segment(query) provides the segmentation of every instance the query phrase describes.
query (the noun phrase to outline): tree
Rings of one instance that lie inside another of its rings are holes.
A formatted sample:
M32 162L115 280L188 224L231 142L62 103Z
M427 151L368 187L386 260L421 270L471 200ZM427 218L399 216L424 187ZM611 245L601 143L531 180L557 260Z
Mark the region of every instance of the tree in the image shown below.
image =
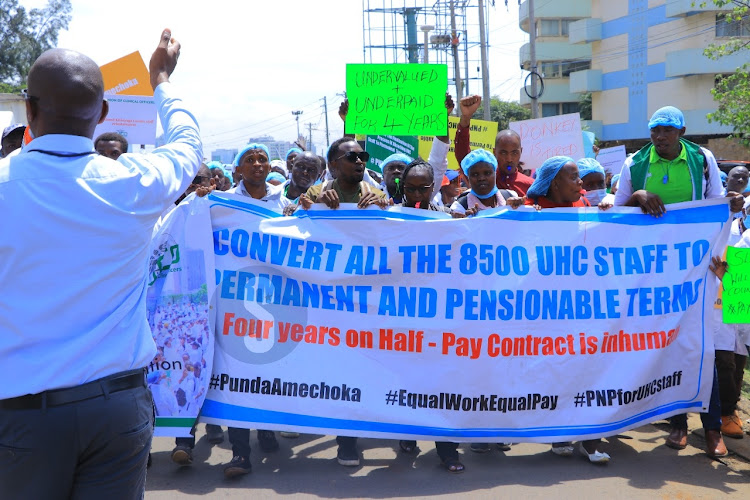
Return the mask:
M592 93L582 93L579 98L579 111L581 120L592 120Z
M707 115L709 121L731 126L734 128L733 136L738 138L746 145L750 146L750 65L746 62L732 74L719 76L711 92L718 106L716 111ZM733 9L724 15L725 22L737 25L741 29L745 28L750 21L750 0L712 0L717 7L733 4ZM706 56L713 60L748 49L750 45L750 39L746 37L733 37L724 44L712 44L703 52ZM706 6L705 2L700 6Z
M498 123L498 130L504 130L508 128L509 122L525 120L530 118L531 114L530 110L522 106L518 103L514 101L503 101L497 96L492 96L490 104L490 112L491 120ZM483 103L472 118L477 119L483 119Z
M72 9L70 0L48 0L47 6L41 9L36 8L28 11L18 4L18 0L0 0L0 91L16 91L24 86L29 69L38 56L45 51L56 46L59 32L68 28Z

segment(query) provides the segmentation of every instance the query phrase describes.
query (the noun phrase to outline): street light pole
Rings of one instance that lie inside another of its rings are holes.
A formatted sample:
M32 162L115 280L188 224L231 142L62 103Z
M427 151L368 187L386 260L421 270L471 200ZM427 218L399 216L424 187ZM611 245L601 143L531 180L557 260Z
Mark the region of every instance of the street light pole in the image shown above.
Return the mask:
M297 136L296 138L297 140L300 136L299 121L299 116L304 112L300 110L296 111L292 111L292 114L295 116L297 128Z
M489 74L487 48L487 36L484 4L483 0L478 0L480 32L480 51L482 72L483 94L483 119L487 121L491 120L491 102L489 80Z
M425 64L429 63L428 49L429 41L429 32L434 29L434 25L424 25L420 27L420 30L424 32L424 36L423 59L423 63Z

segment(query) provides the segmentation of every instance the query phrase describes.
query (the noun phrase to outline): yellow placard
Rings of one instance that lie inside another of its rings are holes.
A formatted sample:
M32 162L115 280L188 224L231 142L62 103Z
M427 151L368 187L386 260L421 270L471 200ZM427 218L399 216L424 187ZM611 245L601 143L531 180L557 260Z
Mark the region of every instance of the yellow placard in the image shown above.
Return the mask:
M470 150L482 148L491 152L494 147L498 126L498 122L479 120L471 120L470 131ZM459 121L459 117L449 116L448 130L451 141L451 146L448 155L448 168L454 170L460 169L454 153L454 144L457 127ZM432 146L433 136L420 136L418 153L421 158L427 160Z
M104 65L100 67L104 82L105 94L135 95L142 96L153 96L153 90L151 87L149 73L147 68L139 52L137 51Z

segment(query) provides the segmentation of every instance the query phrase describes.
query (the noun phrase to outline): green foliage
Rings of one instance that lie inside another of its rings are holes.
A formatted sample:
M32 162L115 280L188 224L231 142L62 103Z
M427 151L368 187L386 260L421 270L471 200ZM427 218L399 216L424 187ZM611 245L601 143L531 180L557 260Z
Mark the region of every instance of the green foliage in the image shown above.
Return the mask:
M714 98L719 103L716 111L708 114L709 121L735 127L733 136L738 138L746 145L750 146L750 76L747 63L733 74L718 78L714 88L711 92Z
M24 86L19 84L19 85L12 84L0 82L0 93L20 94Z
M583 93L579 98L579 111L581 120L592 120L592 93Z
M72 9L70 0L49 0L44 8L27 10L18 4L18 0L0 0L0 83L10 84L14 87L23 87L29 69L38 56L45 51L56 46L59 32L68 28Z
M750 146L750 85L748 71L750 67L747 63L738 68L734 74L718 77L712 93L714 100L718 102L718 107L716 111L707 115L708 121L734 127L734 132L733 136L738 138L746 145ZM713 44L704 50L704 55L714 60L734 53L747 50L750 43L750 39L746 38L735 37L720 44ZM724 19L728 22L750 22L750 0L712 0L715 6L720 7L727 5L733 5L733 9L724 13ZM702 2L701 7L705 6L707 2Z
M514 121L518 121L530 119L531 115L530 110L522 106L518 103L514 101L503 101L497 96L492 96L490 104L490 111L491 121L496 121L498 124L498 130L504 130L508 128L509 122ZM482 104L472 118L476 119L483 119L483 105Z

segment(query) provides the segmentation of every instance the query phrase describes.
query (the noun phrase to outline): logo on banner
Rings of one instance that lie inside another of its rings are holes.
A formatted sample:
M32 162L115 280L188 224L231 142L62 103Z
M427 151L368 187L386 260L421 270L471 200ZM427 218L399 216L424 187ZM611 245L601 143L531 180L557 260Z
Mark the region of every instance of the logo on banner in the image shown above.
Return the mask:
M166 277L168 272L174 272L182 269L173 266L180 262L180 255L179 246L171 235L165 235L166 240L161 243L158 248L154 249L149 261L149 275L150 279L148 286L153 285L158 279Z
M307 325L307 307L295 307L282 304L282 294L289 293L289 288L282 285L292 280L277 268L258 265L244 267L238 271L235 285L239 300L217 300L211 302L217 304L217 322L216 341L227 355L245 364L266 364L276 362L289 354L301 343L318 343L320 332L311 330L316 327L309 325L302 331L296 331L300 325ZM218 294L222 286L220 282L216 289Z

